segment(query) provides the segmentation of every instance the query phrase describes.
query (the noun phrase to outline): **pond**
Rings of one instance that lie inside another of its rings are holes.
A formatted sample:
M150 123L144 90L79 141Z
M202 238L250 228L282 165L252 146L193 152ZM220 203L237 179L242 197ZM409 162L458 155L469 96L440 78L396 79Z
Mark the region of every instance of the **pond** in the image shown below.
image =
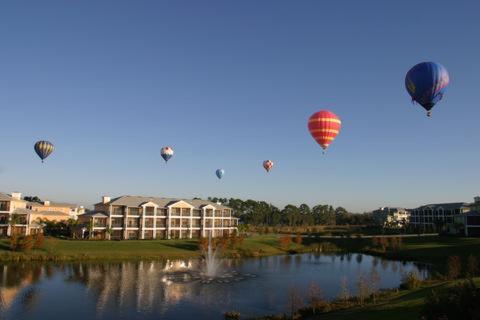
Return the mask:
M294 255L228 260L222 260L221 278L210 280L199 279L195 272L201 262L194 260L123 262L111 263L81 263L43 264L25 263L5 264L0 266L0 319L72 319L223 319L223 313L234 310L245 316L251 316L283 313L288 311L288 293L292 288L306 298L309 286L314 283L321 288L325 297L332 298L338 296L342 279L346 279L351 294L355 294L357 278L362 274L368 279L375 273L379 288L397 288L404 273L416 270L421 277L426 277L428 272L425 266L407 262L390 261L362 254L331 255L300 254Z

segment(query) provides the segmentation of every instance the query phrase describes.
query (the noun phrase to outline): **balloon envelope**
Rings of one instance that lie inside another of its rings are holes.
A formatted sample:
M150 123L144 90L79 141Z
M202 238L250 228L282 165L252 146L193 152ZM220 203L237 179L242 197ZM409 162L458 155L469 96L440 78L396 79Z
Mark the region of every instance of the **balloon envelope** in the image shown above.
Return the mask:
M34 148L35 151L42 161L48 157L54 150L54 145L48 141L43 141L43 140L35 143Z
M174 152L172 148L167 146L168 147L163 147L160 152L160 153L162 157L165 161L166 162L173 156Z
M333 141L340 131L341 127L341 120L333 112L326 110L322 110L315 113L309 118L308 124L308 128L312 136L321 147L326 150L332 141Z
M225 171L224 169L217 169L216 172L216 176L220 179L222 179L223 175L224 177Z
M263 163L263 165L264 169L268 172L272 169L273 165L273 161L269 160L265 160Z
M438 102L442 99L447 87L449 83L449 75L446 69L440 64L433 62L422 62L411 68L406 75L405 80L405 86L413 101L414 101L421 105L425 110L430 111L435 105Z

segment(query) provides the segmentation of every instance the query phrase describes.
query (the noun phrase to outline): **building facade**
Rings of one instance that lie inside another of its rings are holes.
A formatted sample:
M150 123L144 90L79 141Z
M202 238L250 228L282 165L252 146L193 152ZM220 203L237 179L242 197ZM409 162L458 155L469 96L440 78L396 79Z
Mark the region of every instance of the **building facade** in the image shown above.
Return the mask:
M53 202L47 200L40 202L27 202L27 209L38 212L58 212L68 214L70 219L77 220L79 215L85 214L85 210L83 206L79 206L76 204L65 203Z
M410 219L410 213L407 209L403 208L395 207L382 207L372 212L375 222L383 227L392 228L400 228L405 227L409 223Z
M39 206L35 206L32 210L32 203L23 200L20 192L14 192L10 194L0 193L0 236L23 235L28 235L42 232L42 226L41 221L45 220L56 221L64 221L69 219L70 215L61 211L49 210L41 210Z
M79 222L88 228L91 237L101 239L176 239L206 237L210 236L215 237L232 234L237 231L238 219L233 216L233 210L226 206L208 201L194 199L186 200L167 198L132 196L123 196L112 199L104 195L101 202L94 205L95 211L79 216Z
M419 207L412 210L410 222L413 227L422 230L429 230L444 231L447 226L454 223L454 220L456 216L464 214L471 210L471 204L463 202L459 202L453 203L430 204Z

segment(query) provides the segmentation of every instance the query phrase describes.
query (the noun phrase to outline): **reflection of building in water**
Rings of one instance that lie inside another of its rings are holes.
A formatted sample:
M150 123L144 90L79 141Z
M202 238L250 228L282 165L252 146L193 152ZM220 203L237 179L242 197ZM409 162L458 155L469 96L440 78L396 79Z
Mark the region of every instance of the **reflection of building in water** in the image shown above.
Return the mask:
M32 267L28 264L19 264L11 265L0 265L0 313L4 313L8 311L16 301L20 301L23 305L23 309L30 309L35 302L36 295L33 286L38 280L42 271L42 267Z
M97 299L97 311L100 315L107 309L126 309L133 308L140 312L163 312L169 306L176 304L180 301L198 295L202 285L196 282L183 282L182 274L189 281L188 274L180 272L193 267L191 261L179 261L131 262L104 265L84 264L72 266L70 280L82 282ZM171 281L169 276L176 271L180 271L177 281Z

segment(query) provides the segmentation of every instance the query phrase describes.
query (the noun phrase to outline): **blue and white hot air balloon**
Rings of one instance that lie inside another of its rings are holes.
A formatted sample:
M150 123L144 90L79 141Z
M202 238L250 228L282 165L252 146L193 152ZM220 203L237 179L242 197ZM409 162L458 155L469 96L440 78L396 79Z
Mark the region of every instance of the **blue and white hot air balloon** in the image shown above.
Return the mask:
M443 97L449 82L449 75L444 66L434 62L422 62L411 68L406 75L405 82L406 88L412 99L412 101L416 102L422 106L423 108L427 110L427 116L431 116L431 110Z
M223 175L224 177L225 171L224 169L217 169L216 172L216 177L217 175L218 179L222 179Z
M166 146L161 149L160 153L162 157L165 160L166 164L168 160L173 156L174 152L172 148L168 146Z

